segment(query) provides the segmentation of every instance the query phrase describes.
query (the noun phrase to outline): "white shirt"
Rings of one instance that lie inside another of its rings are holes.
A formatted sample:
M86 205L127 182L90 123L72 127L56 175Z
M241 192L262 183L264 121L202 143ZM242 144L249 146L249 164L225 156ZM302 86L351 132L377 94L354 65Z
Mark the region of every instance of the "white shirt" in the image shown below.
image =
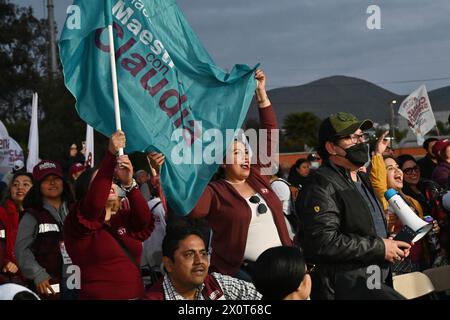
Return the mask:
M252 215L251 221L249 227L244 257L245 260L256 261L260 254L266 250L266 249L282 245L273 217L271 210L261 195L257 193L256 196L260 199L259 203L252 203L249 201L250 197L245 199L247 202L251 209ZM267 208L267 212L263 214L258 214L257 208L260 203L263 203Z
M274 192L275 192L282 203L282 206L284 214L287 215L291 214L290 209L291 211L291 192L289 187L287 183L279 180L275 180L271 183L271 187ZM296 231L291 225L289 221L286 217L284 217L286 224L288 227L288 232L291 240L293 240L295 236L296 232Z
M142 257L141 266L159 267L162 262L162 242L166 233L166 228L165 211L161 201L159 197L156 197L148 202L148 207L152 210L152 214L155 220L154 225L154 229L149 238L143 242L143 250Z
M283 208L283 212L287 215L291 214L290 213L290 204L291 192L289 186L285 182L278 180L276 180L271 183L271 187L274 192L275 192L282 203Z

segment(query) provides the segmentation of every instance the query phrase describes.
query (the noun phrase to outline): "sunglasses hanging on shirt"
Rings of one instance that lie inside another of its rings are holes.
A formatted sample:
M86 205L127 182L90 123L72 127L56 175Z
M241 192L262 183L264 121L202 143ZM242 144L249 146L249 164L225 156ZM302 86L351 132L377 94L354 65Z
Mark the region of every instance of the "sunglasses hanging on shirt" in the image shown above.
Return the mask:
M249 201L254 204L258 204L257 208L257 212L260 214L264 214L266 213L268 209L266 205L265 204L261 202L261 200L258 196L254 195L251 197L250 197Z

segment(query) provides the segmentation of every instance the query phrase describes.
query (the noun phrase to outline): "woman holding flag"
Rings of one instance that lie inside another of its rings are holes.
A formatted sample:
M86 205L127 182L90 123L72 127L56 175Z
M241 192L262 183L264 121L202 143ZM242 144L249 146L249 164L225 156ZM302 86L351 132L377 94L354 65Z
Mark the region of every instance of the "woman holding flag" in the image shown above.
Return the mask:
M197 204L189 215L193 218L206 218L213 232L212 243L211 270L240 278L247 281L251 281L251 275L254 264L259 255L269 248L282 245L291 246L292 242L289 235L280 200L270 187L270 181L271 175L262 175L260 161L255 165L250 164L249 150L245 144L239 141L235 140L228 152L227 159L232 159L231 163L222 163L219 169L220 179L210 182ZM272 131L277 129L276 118L265 88L266 78L262 70L256 70L257 86L256 93L258 101L261 129L268 129L266 150L270 150L273 136ZM154 161L162 156L154 153L149 155Z
M67 250L73 262L80 267L81 275L81 284L80 299L112 299L116 300L137 299L143 295L144 288L140 272L140 263L142 251L142 241L146 240L152 232L154 227L154 222L147 203L139 190L136 182L133 178L133 167L127 155L116 156L119 150L125 146L125 134L121 131L116 131L110 138L108 150L98 170L88 169L77 180L76 189L77 203L71 210L64 224L64 234ZM112 181L115 177L120 187L126 194L130 205L129 209L120 208L119 186Z

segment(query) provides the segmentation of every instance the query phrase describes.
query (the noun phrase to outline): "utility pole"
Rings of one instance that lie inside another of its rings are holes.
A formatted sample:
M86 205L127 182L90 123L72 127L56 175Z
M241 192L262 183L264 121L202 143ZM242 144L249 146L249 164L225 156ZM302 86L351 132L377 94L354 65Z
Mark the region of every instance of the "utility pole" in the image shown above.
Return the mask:
M55 78L57 74L57 68L56 47L55 27L54 18L54 9L53 0L47 0L48 20L50 36L50 74L51 78Z

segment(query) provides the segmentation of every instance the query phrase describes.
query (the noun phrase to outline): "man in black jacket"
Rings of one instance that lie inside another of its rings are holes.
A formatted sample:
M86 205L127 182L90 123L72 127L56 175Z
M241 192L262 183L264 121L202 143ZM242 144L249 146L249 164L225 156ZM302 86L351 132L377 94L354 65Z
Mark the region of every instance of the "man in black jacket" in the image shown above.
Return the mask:
M388 239L386 223L383 209L376 197L366 175L358 170L369 162L368 138L362 131L372 127L373 123L369 120L359 121L351 114L341 112L332 115L323 121L319 129L319 152L324 164L314 174L308 189L300 202L299 213L302 219L302 229L299 235L308 262L316 263L316 271L313 275L312 299L330 299L349 298L348 292L357 292L361 283L367 284L367 292L384 287L391 282L389 262L404 259L409 253L410 244Z

